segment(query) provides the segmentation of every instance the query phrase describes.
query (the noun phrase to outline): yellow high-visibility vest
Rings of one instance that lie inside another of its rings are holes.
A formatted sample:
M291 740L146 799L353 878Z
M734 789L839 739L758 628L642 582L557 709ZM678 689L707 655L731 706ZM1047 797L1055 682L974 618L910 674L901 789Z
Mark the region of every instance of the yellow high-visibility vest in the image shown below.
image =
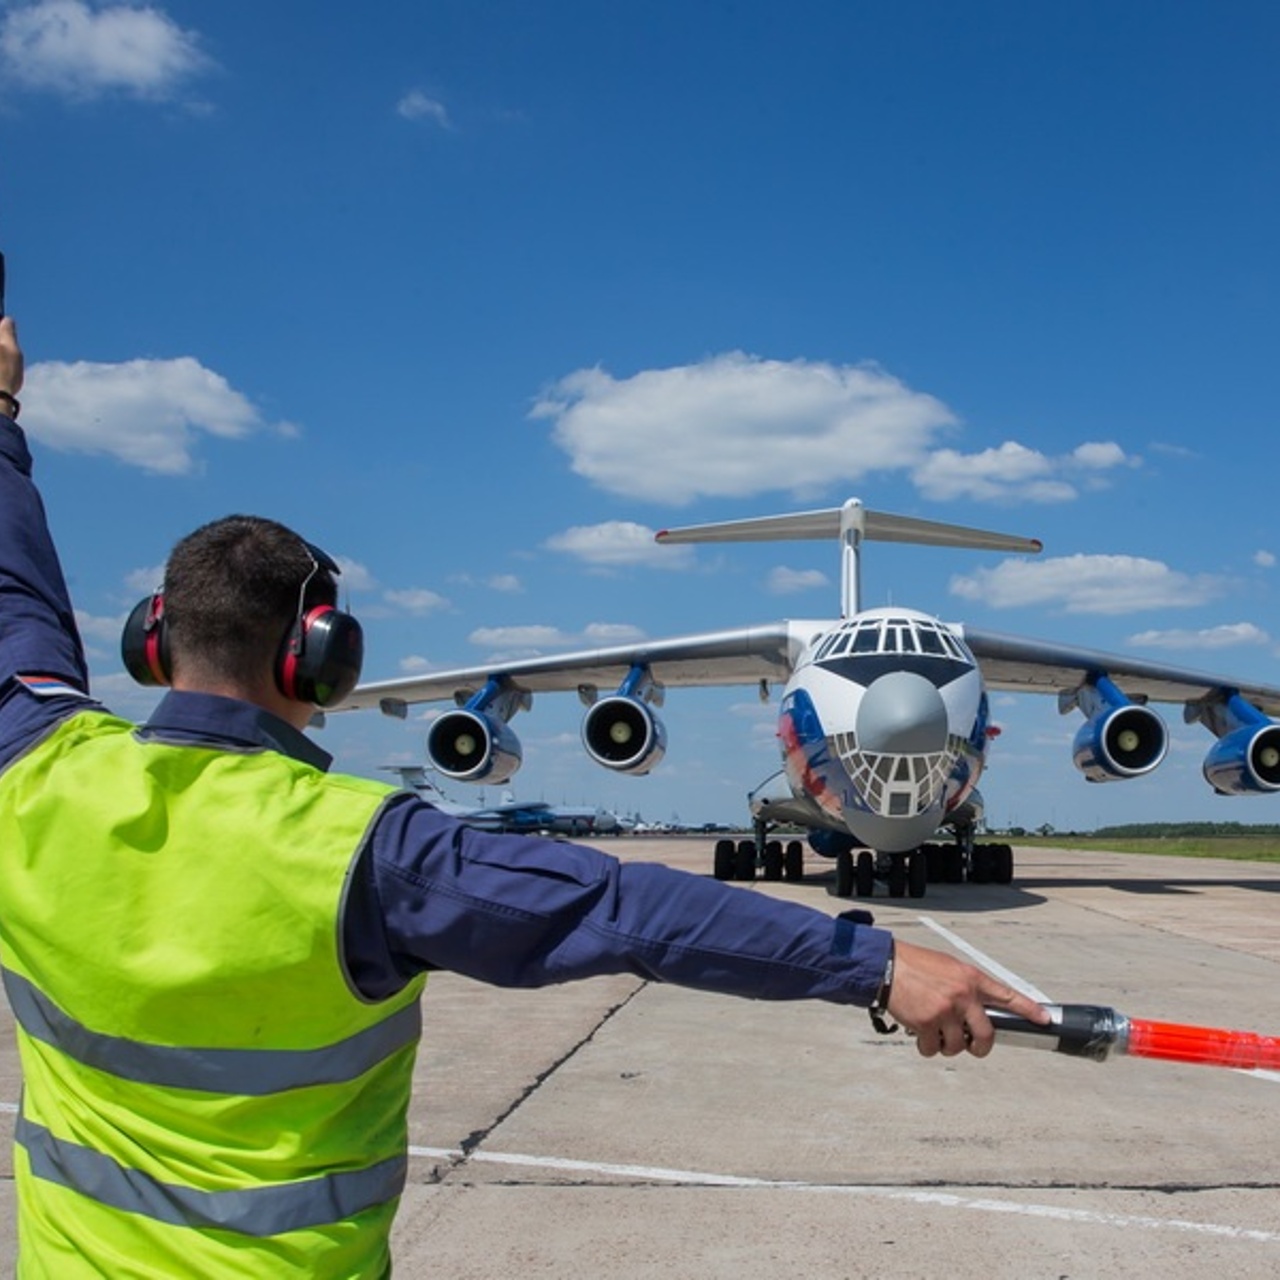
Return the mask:
M0 962L16 1022L25 1083L15 1148L21 1277L376 1277L390 1271L388 1238L408 1159L406 1113L419 1034L421 977L387 1000L368 1002L355 991L342 965L341 921L346 879L392 787L323 771L272 751L237 752L143 740L122 720L93 710L63 721L0 776Z

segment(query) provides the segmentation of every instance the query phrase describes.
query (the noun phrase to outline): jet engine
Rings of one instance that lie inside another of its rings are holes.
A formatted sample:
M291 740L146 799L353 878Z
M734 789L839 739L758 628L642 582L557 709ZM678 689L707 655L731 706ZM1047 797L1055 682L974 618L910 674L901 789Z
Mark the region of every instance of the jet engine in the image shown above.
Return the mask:
M1241 795L1280 791L1280 727L1233 689L1222 688L1198 701L1186 703L1183 716L1188 723L1201 723L1218 738L1202 764L1204 777L1217 793L1228 795Z
M441 715L427 733L426 752L429 763L445 776L458 781L503 783L515 774L522 762L522 747L508 722L518 711L529 709L532 701L531 693L516 686L504 675L489 676L484 686L463 702L465 691L455 695L459 708Z
M1247 725L1219 738L1207 754L1203 764L1203 775L1216 792L1227 796L1280 791L1280 724L1268 723L1262 726Z
M462 708L442 714L430 727L426 741L426 754L431 765L442 774L456 781L504 783L514 775L522 763L522 746L507 722L484 711Z
M1131 702L1105 675L1097 675L1079 689L1059 699L1061 711L1077 707L1088 717L1073 741L1073 764L1089 781L1098 782L1127 779L1148 774L1162 762L1168 749L1167 729L1161 717L1144 705Z
M1073 743L1073 762L1088 780L1095 782L1126 779L1146 774L1159 765L1167 752L1167 730L1161 718L1145 706L1130 704L1088 721L1079 730Z
M589 708L582 722L582 739L588 755L597 763L612 770L629 775L646 775L662 760L666 749L666 728L646 703L634 698L618 694L600 700Z

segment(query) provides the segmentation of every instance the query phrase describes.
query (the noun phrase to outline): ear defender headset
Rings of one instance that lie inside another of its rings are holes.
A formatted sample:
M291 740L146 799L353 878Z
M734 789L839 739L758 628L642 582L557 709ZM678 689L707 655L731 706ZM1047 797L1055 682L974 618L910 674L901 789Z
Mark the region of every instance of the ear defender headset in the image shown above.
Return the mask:
M306 590L321 568L335 576L341 574L338 565L321 549L304 541L312 565L300 588L296 617L282 641L274 666L275 683L287 699L323 707L333 706L346 698L358 682L363 660L363 639L361 626L353 616L325 603L306 608ZM172 672L168 626L165 620L163 590L158 590L134 606L122 630L121 655L127 670L138 683L147 686L168 686L171 682Z

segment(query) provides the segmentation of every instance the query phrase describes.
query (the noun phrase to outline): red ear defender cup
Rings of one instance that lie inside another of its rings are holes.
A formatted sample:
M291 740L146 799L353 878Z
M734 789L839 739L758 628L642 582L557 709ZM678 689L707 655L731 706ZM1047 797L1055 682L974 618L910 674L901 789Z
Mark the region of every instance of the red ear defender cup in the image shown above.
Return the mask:
M166 686L171 683L171 669L167 627L164 617L163 592L157 591L134 606L124 626L121 642L121 657L131 677L140 684L151 687Z
M326 604L314 607L301 616L285 638L276 666L277 687L289 699L322 707L333 706L346 698L358 683L363 659L363 633L359 622L351 615Z

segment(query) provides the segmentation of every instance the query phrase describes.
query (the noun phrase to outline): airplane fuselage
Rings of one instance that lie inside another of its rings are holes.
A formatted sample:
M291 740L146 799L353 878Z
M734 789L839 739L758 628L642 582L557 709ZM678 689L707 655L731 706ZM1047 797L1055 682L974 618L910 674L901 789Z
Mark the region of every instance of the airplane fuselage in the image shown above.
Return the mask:
M988 705L981 674L966 646L946 625L923 613L899 608L866 610L815 636L784 687L777 728L787 782L794 795L814 801L832 826L841 825L863 845L890 852L905 851L926 842L975 788L982 771L988 739Z

